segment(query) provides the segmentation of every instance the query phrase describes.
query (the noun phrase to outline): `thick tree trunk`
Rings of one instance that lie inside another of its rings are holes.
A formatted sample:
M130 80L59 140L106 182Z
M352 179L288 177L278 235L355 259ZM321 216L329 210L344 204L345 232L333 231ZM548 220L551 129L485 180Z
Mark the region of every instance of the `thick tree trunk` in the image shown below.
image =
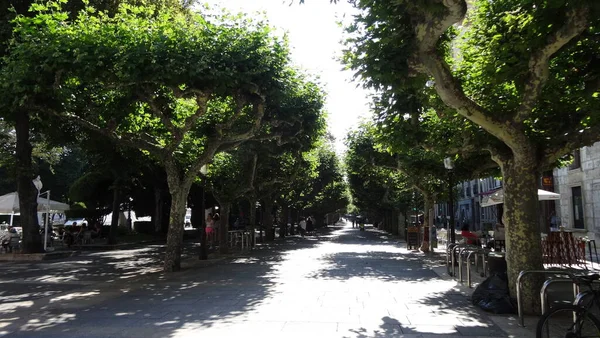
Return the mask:
M32 181L34 177L32 161L32 146L29 139L29 114L24 112L17 113L15 129L16 135L16 159L17 191L19 196L20 222L23 231L22 248L22 253L36 253L43 252L43 245L37 215L37 200L38 192Z
M264 199L265 212L264 217L264 223L266 234L266 240L269 241L274 241L275 238L273 230L273 217L272 215L273 203L271 194L268 194Z
M162 190L156 187L154 189L154 195L155 209L153 219L155 233L160 233L162 229L162 213L163 209Z
M181 258L184 227L186 208L187 196L189 192L189 187L183 187L183 183L179 190L170 184L171 196L171 203L169 224L169 228L167 236L167 242L164 265L164 271L169 272L179 271L181 267Z
M229 221L229 217L231 206L230 202L224 202L219 201L221 209L220 219L219 234L219 251L222 255L228 253L228 241Z
M504 219L506 230L506 245L509 285L512 297L516 297L516 280L521 270L539 270L543 269L541 238L538 221L538 206L537 185L539 172L534 152L520 154L516 154L512 160L503 162L501 166L504 180ZM539 293L540 287L538 278L527 278L522 288L524 310L529 313L537 312L539 308Z
M120 204L121 200L119 183L115 180L113 188L113 194L112 213L111 224L108 238L107 239L107 244L116 244L117 242L118 224L120 212Z

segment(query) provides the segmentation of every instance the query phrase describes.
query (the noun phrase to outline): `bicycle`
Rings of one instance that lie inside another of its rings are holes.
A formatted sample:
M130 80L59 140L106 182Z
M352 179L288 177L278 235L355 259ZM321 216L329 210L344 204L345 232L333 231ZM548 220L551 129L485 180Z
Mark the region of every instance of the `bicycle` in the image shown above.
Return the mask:
M589 291L586 291L579 294L573 304L558 305L553 307L542 316L538 322L536 330L536 338L577 338L600 337L600 320L591 311L595 309L600 310L600 290L592 288L593 282L600 280L600 275L594 273L593 275L575 276L572 277L574 283L578 285L584 285L589 287Z

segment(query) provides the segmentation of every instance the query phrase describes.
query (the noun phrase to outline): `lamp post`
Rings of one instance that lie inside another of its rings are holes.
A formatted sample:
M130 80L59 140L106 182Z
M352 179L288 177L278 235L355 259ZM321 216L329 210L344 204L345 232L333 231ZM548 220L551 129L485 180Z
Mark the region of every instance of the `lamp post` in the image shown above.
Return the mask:
M44 221L44 251L48 250L47 249L48 229L49 220L50 206L50 190L45 191L47 192L41 193L41 190L43 186L43 184L39 175L32 181L37 190L37 194L36 201L37 203L41 195L45 194L46 196L47 201L46 206L46 217Z
M207 165L203 165L200 170L200 173L204 176L203 178L202 185L201 206L202 217L200 229L200 245L199 260L208 260L207 243L206 226L205 203L205 177L207 173Z
M449 223L450 231L450 242L455 244L456 235L455 237L454 216L454 211L453 180L453 175L454 163L451 157L444 158L444 167L448 170L449 190L449 202L450 224Z

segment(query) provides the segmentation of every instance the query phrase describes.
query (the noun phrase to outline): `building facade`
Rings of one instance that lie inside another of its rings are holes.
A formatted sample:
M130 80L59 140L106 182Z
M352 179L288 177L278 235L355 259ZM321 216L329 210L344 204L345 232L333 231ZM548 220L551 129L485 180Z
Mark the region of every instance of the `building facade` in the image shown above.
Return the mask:
M582 148L573 153L574 161L570 166L562 168L554 169L553 174L555 191L561 195L560 200L556 202L556 207L557 225L562 226L575 232L578 232L592 239L600 240L600 141L592 146Z

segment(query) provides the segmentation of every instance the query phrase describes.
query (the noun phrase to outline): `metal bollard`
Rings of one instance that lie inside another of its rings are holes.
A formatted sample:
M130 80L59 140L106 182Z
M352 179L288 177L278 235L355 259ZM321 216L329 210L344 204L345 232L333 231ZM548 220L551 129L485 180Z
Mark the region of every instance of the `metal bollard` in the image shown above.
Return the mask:
M530 274L534 273L539 274L546 274L567 275L571 277L574 275L566 271L546 270L526 270L520 272L516 282L516 286L518 314L518 322L519 326L524 327L524 316L522 307L523 307L522 303L521 294L521 281L524 276Z

